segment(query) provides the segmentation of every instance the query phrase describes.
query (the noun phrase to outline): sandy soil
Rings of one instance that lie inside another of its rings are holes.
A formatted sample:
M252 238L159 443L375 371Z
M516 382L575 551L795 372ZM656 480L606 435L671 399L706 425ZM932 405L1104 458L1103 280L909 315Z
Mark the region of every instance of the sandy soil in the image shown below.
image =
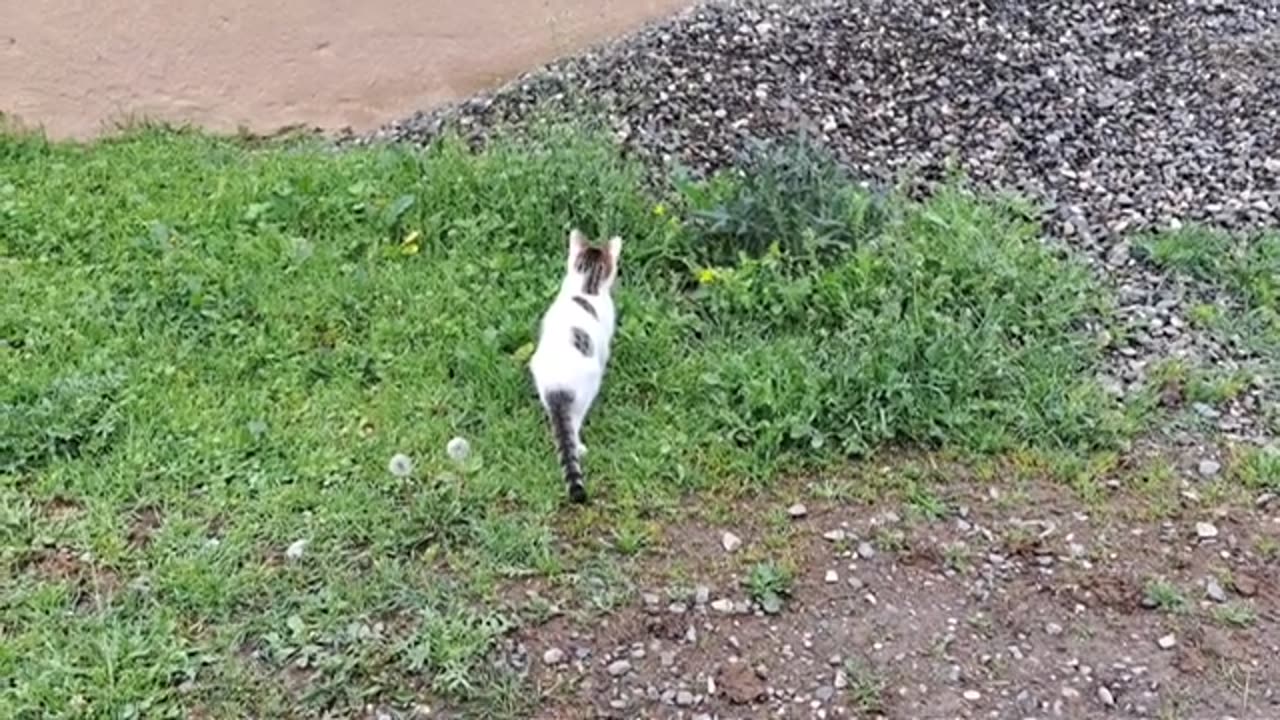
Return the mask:
M24 125L41 126L53 137L90 137L124 120L144 118L193 123L220 131L249 130L265 134L290 125L365 131L407 113L460 99L562 55L568 54L692 3L688 0L435 0L368 0L356 4L325 0L217 0L206 3L79 1L56 3L4 2L0 27L0 113L17 117Z

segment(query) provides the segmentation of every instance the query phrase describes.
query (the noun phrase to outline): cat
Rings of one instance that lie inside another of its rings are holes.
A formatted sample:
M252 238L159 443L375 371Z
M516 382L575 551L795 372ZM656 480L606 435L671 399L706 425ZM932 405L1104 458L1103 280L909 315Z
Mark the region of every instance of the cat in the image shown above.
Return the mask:
M580 461L587 449L581 439L582 425L600 389L610 353L616 317L611 291L617 277L622 239L614 236L604 248L593 246L584 234L575 229L569 233L566 273L557 296L542 319L537 347L529 364L539 397L550 421L569 497L575 503L585 503L587 498Z

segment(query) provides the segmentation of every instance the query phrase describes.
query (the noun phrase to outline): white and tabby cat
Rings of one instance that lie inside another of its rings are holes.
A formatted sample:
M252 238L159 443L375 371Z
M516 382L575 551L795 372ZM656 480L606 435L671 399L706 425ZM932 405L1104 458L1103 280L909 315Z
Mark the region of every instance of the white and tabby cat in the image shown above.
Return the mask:
M581 442L581 428L602 384L615 328L615 307L610 293L617 275L622 239L613 237L605 248L593 247L582 233L575 229L569 235L566 274L558 294L543 318L537 347L530 361L530 367L540 399L549 417L570 499L578 503L586 502L586 495L580 461L587 448Z

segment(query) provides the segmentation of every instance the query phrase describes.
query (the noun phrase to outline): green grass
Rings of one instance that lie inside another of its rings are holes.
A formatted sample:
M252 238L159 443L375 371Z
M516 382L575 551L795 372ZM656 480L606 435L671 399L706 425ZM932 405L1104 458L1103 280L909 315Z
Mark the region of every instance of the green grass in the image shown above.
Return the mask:
M517 618L500 593L512 577L541 575L597 610L614 606L631 588L617 564L653 542L652 522L674 516L691 492L764 486L778 473L828 466L876 448L907 445L992 453L1029 447L1062 452L1112 446L1127 432L1119 410L1091 380L1097 348L1077 328L1107 307L1083 270L1044 251L1025 207L950 189L923 203L866 194L829 166L793 173L760 158L749 170L655 194L609 144L565 130L473 151L449 141L423 151L379 147L341 152L298 141L254 147L195 134L147 130L85 146L0 135L0 638L0 707L11 717L169 717L199 709L215 717L347 714L369 702L475 704L478 712L518 714L512 682L485 660ZM608 384L587 429L590 510L567 510L547 430L524 367L540 314L560 281L565 232L624 235L620 324ZM470 440L473 458L459 468L443 452L455 434ZM413 458L414 471L401 478L387 469L396 452ZM305 539L301 558L286 552Z
M1144 589L1144 595L1147 602L1151 607L1166 613L1174 614L1186 611L1188 602L1183 592L1175 585L1162 579L1157 579L1149 582Z
M1280 365L1280 233L1274 230L1236 235L1196 226L1187 226L1176 230L1162 232L1145 238L1142 245L1156 264L1172 269L1227 292L1238 302L1238 307L1226 311L1218 306L1206 304L1193 307L1188 316L1192 322L1240 339L1246 346L1263 355L1272 366L1273 374Z

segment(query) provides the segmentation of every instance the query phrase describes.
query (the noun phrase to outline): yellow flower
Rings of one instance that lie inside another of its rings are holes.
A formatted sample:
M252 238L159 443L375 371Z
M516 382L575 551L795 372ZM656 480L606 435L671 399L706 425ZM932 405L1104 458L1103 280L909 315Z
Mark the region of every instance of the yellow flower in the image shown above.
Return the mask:
M699 272L697 277L699 284L706 285L714 283L719 278L719 274L715 268L704 268Z
M658 217L662 217L666 215L667 209L663 203L659 203L654 206L653 210L653 214Z

